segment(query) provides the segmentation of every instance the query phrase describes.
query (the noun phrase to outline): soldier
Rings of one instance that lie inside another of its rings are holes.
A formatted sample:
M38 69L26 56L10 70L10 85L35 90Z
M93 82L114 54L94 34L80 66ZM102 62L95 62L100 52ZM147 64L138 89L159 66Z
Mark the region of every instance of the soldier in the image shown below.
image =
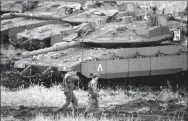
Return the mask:
M157 11L157 7L155 6L153 6L152 9L152 13L150 14L148 14L147 19L147 25L150 26L156 26L157 22L157 18L156 15Z
M56 111L61 111L70 105L70 101L71 102L73 107L72 106L73 116L75 116L76 109L78 108L78 102L73 92L73 91L75 87L74 83L76 82L74 81L79 81L79 77L77 76L77 72L75 71L71 71L73 72L67 72L64 77L63 82L61 85L62 86L64 91L64 95L66 96L66 101L64 105Z
M34 49L33 46L33 41L29 41L28 50L31 51Z
M99 104L98 100L99 96L97 88L98 81L97 83L99 77L101 77L97 74L91 74L92 78L93 79L89 82L88 87L89 96L88 94L89 98L88 105L84 113L84 115L86 118L88 113L92 113L101 114L103 111L104 113L104 110L100 108L99 109Z
M157 8L158 10L157 6L153 6L152 9L153 14L156 14L157 12Z
M41 49L45 48L45 45L43 41L40 41L39 44L39 48L37 49Z

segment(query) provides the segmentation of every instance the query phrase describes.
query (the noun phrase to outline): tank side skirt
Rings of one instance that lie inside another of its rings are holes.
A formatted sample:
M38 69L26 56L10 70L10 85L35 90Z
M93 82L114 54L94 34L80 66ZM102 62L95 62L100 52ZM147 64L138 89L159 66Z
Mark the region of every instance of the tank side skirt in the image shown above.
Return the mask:
M184 66L188 65L185 62L187 61L186 56L188 55L176 55L178 56L159 57L144 58L130 59L125 59L107 60L95 61L91 62L87 62L81 63L82 72L81 72L84 76L89 77L90 73L97 73L101 75L101 78L107 79L114 78L134 77L143 76L162 75L167 74L171 74L183 71L185 71L188 69Z
M130 77L145 76L167 74L171 74L187 70L187 51L186 46L166 46L162 47L146 48L141 48L135 49L135 48L119 50L116 54L117 55L121 57L116 57L109 59L98 60L94 60L86 62L81 63L81 67L83 71L81 72L84 76L89 77L90 73L99 73L101 76L101 78L109 79L110 78L119 78ZM122 57L124 58L119 58Z

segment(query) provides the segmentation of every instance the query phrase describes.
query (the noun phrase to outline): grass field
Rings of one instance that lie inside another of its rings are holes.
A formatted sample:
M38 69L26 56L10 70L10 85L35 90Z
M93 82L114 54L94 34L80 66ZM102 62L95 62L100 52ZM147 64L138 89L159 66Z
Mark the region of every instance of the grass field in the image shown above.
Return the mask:
M100 97L100 107L110 107L109 111L110 110L116 110L123 111L130 114L150 115L155 117L156 113L158 117L164 117L166 113L169 117L168 121L175 121L171 117L178 118L183 121L182 115L186 115L185 111L187 107L187 99L186 94L187 96L186 88L178 88L177 91L173 91L169 88L161 87L161 89L154 91L149 87L143 87L141 88L134 88L127 92L123 90L112 90L108 89L99 91ZM58 107L62 106L65 101L65 97L59 86L54 86L50 88L46 88L42 86L35 85L30 87L27 89L23 89L21 88L16 91L11 91L1 86L1 106L4 107L8 106L9 107L17 107L21 106L30 107L44 107L49 109L53 109L50 107ZM57 119L52 115L45 116L42 112L38 111L35 118L31 118L30 120L35 121L51 121L55 120L60 121L60 120L67 121L92 121L97 119L92 118L86 119L84 118L82 112L77 118L67 117L60 115ZM79 103L79 106L84 108L87 104L87 92L82 90L76 90L75 93ZM101 120L108 121L120 120L116 117L113 118L113 114L110 118L103 116ZM128 121L139 120L143 118L137 116L136 119L130 116L123 117ZM1 116L2 120L7 118Z
M61 90L59 85L51 87L52 88L46 88L42 86L40 86L34 85L36 86L32 86L27 89L23 89L21 88L16 91L10 91L7 89L3 87L1 87L1 105L4 106L17 106L21 105L28 106L40 106L55 107L59 107L64 103L65 99L64 93ZM125 104L135 100L141 99L146 100L158 100L162 101L167 102L174 99L178 99L180 100L176 103L181 103L181 104L186 106L187 98L180 95L178 91L174 92L169 89L165 88L160 90L156 92L152 92L148 87L147 91L141 91L138 89L128 91L129 95L127 95L125 91L121 90L101 90L99 91L100 97L100 104L103 108L104 107L117 104ZM78 99L79 104L82 106L86 106L87 104L87 92L82 90L78 90L74 91L75 94Z
M46 88L42 86L31 86L30 88L26 89L17 89L19 90L14 92L8 90L3 87L1 89L2 94L1 97L2 97L1 104L3 106L13 106L11 105L17 106L21 105L28 106L37 106L60 107L64 102L65 104L65 97L63 91L61 91L60 86L54 86L50 88ZM134 98L126 96L123 91L117 90L119 91L105 90L100 90L101 99L100 97L101 106L107 106L111 104L119 104L126 103L131 100L134 100L135 96ZM82 90L77 90L74 92L78 100L79 104L82 106L86 106L87 102L87 92ZM109 100L115 100L110 102L109 101Z

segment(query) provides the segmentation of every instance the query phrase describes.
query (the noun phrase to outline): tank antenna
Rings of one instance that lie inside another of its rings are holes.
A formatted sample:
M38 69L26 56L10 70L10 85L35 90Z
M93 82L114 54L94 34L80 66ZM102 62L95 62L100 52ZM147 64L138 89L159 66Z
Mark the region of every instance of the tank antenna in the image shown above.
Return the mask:
M82 63L83 61L83 39L82 37L82 42L81 46L82 50Z
M32 70L32 66L30 69L30 82L32 85L32 78L31 80ZM26 28L26 19L25 21L25 30ZM32 64L32 59L31 61L31 66ZM32 44L31 46L33 46ZM30 9L30 8L29 7L29 9ZM32 41L32 40L31 39L31 41Z
M31 85L32 83L32 78L31 80L32 71L32 67L30 69L30 73L29 71L30 75L30 78L29 76L30 82ZM32 60L29 62L31 62L31 66L32 65Z
M145 19L147 19L146 12L146 4L144 0L145 12L144 20Z

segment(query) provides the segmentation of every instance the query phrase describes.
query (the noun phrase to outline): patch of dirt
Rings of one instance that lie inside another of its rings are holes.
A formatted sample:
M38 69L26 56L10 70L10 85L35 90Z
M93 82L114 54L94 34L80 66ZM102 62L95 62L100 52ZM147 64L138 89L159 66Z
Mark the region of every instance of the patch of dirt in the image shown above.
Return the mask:
M178 119L186 120L187 114L187 108L184 106L172 103L172 101L167 102L167 106L165 110L163 106L159 105L166 102L149 100L148 101L141 99L139 100L130 102L130 103L122 105L115 105L108 107L104 108L105 110L104 115L108 118L116 117L120 119L124 117L130 117L130 116L135 118L138 117L146 121L154 121L158 119L160 117L161 121L163 119ZM72 112L70 107L66 109L61 112L55 112L56 109L57 111L57 107L27 107L23 106L15 107L3 106L5 107L1 107L1 116L5 118L12 117L16 119L23 120L27 120L35 118L37 115L42 114L45 116L54 116L54 118L59 115L70 116ZM85 107L80 107L77 115L81 115L84 113ZM145 112L142 109L145 107L147 107ZM141 110L140 113L138 110Z

